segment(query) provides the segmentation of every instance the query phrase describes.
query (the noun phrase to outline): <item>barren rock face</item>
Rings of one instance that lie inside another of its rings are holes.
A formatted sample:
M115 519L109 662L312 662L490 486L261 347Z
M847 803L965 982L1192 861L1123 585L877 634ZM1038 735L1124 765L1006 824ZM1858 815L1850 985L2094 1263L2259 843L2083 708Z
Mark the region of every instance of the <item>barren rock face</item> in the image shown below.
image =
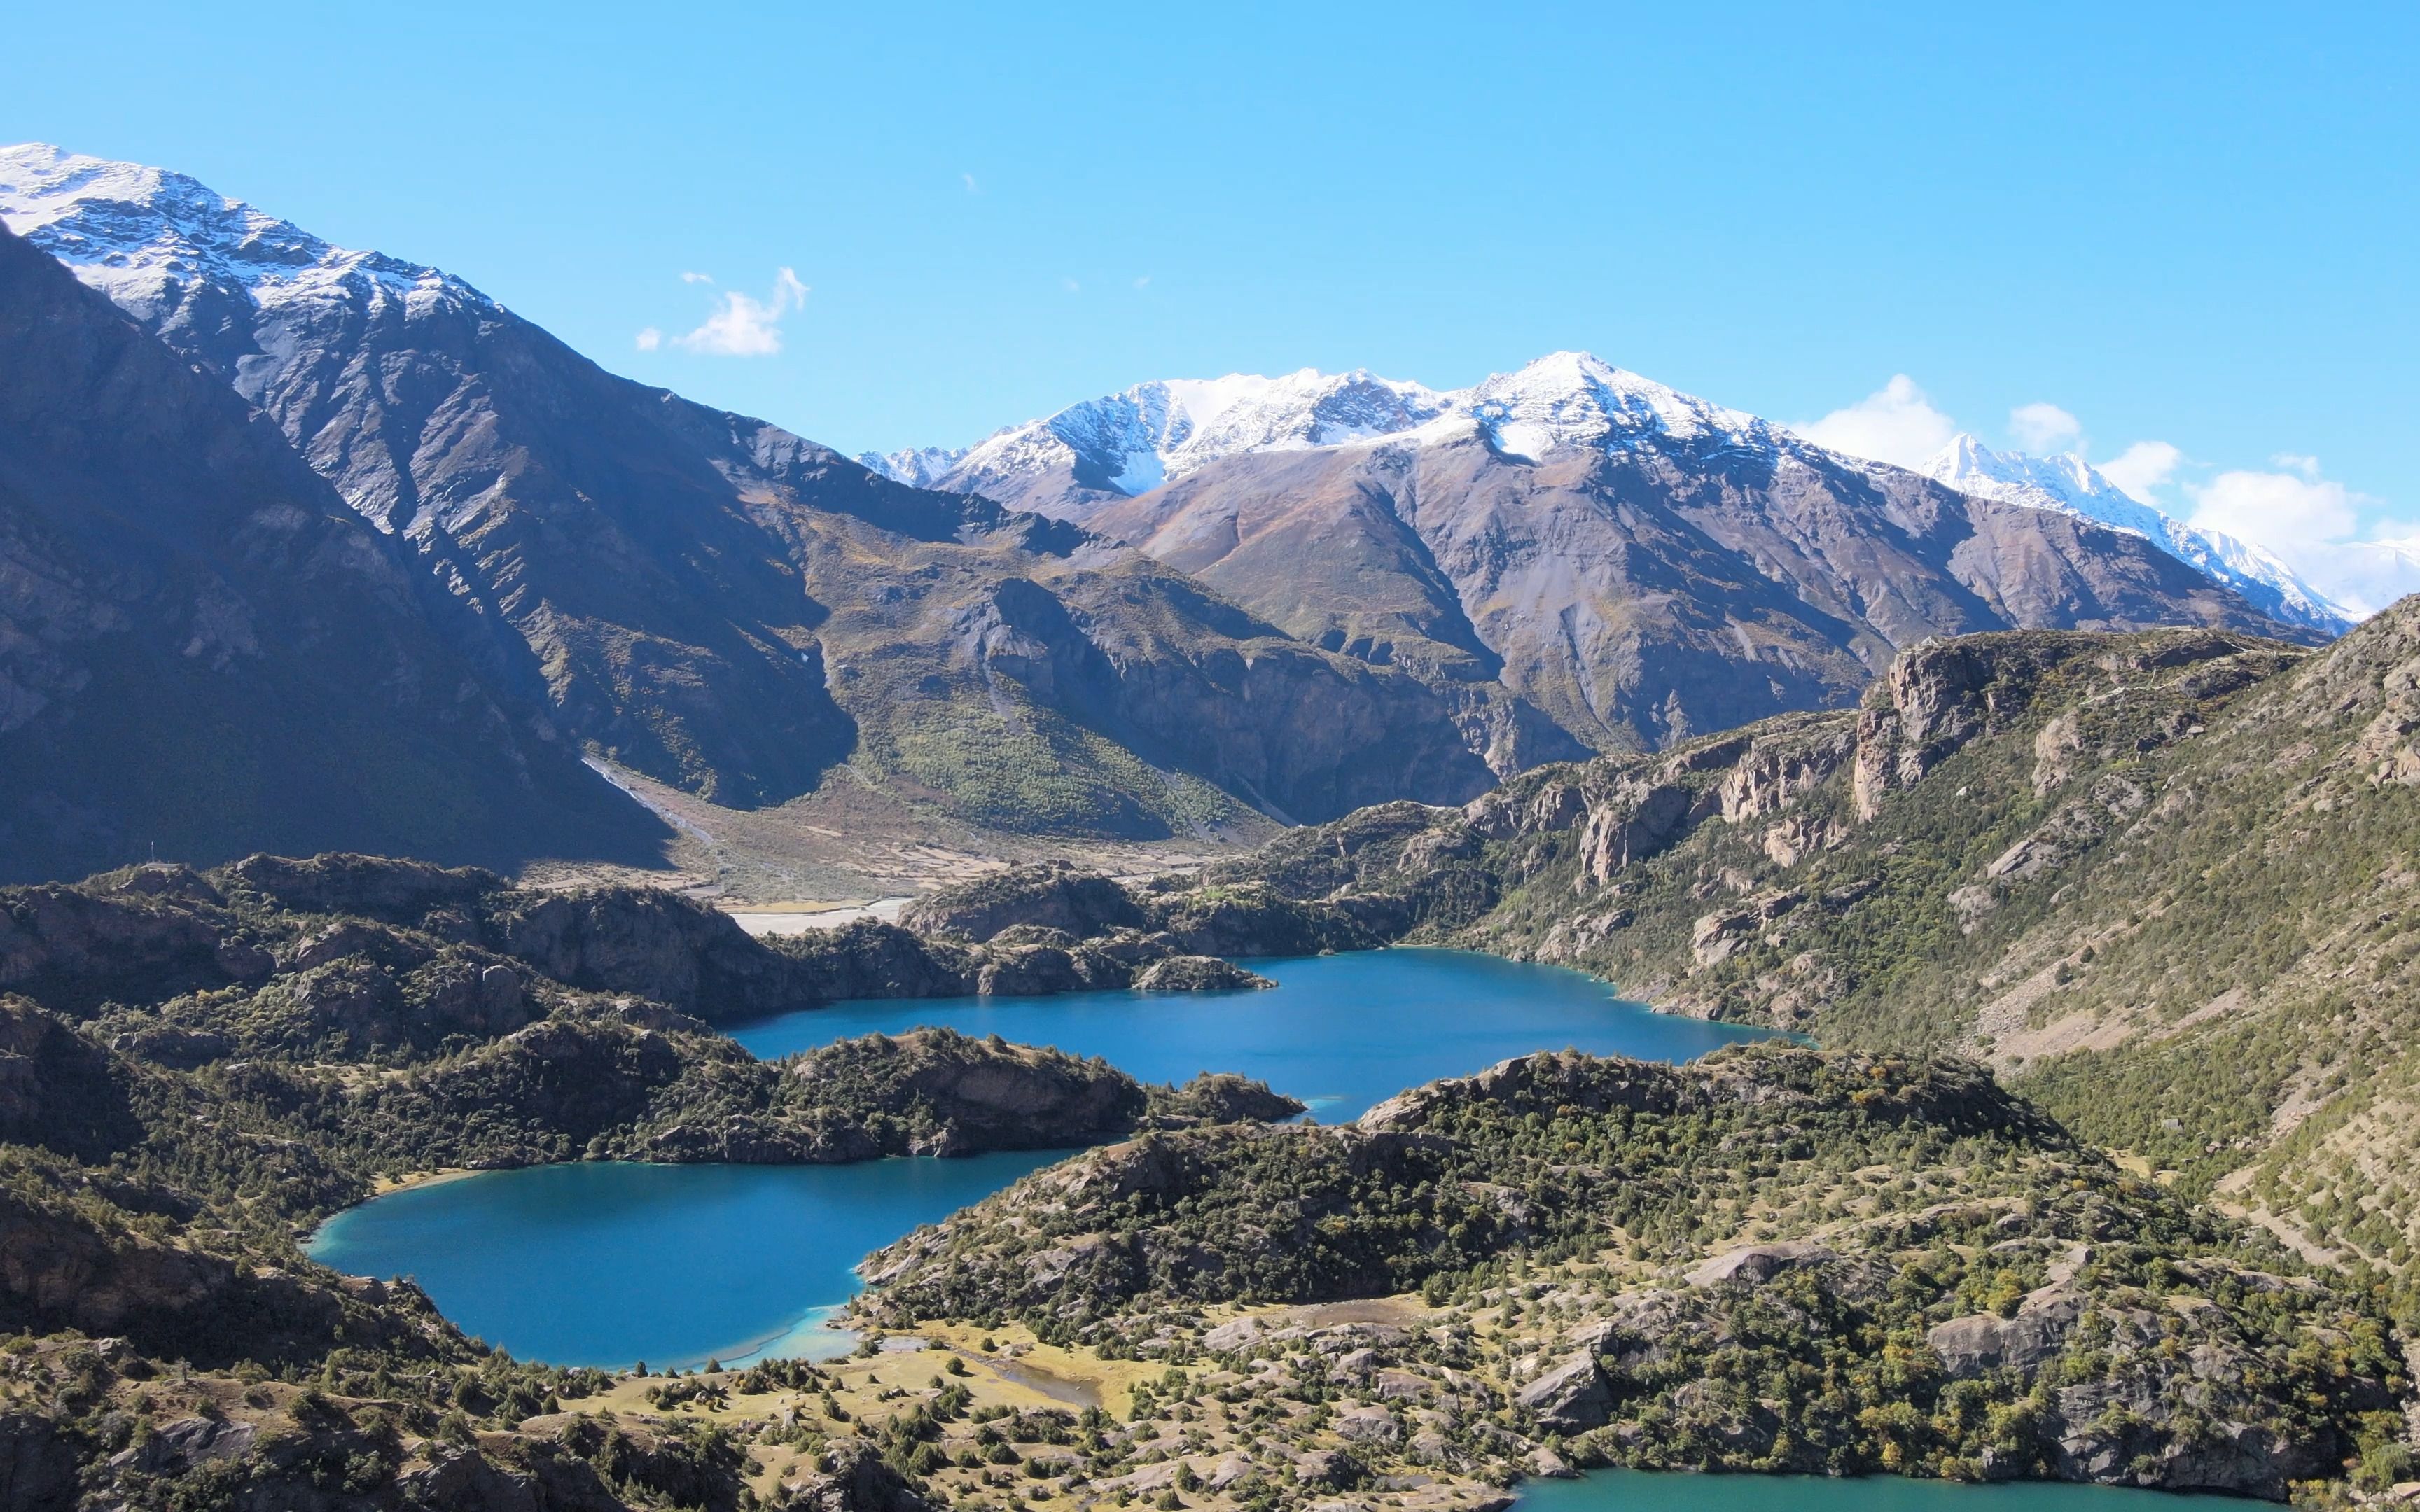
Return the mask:
M514 717L511 696L481 682L458 642L459 606L419 598L419 574L406 554L352 513L235 393L152 340L39 251L0 230L0 881L71 875L142 858L153 847L205 861L264 846L308 851L351 846L473 859L582 852L638 859L658 827L580 767L571 752Z
M2143 541L2067 517L1974 498L1899 470L1854 464L1810 448L1756 453L1661 437L1608 452L1577 445L1513 456L1473 438L1235 455L1134 499L1083 501L1069 516L1190 573L1300 638L1418 672L1441 687L1488 690L1468 721L1492 732L1491 757L1501 772L1564 756L1559 741L1606 750L1656 747L1788 710L1842 706L1900 651L1930 637L2006 628L2136 628L2186 623L2279 632L2249 605Z

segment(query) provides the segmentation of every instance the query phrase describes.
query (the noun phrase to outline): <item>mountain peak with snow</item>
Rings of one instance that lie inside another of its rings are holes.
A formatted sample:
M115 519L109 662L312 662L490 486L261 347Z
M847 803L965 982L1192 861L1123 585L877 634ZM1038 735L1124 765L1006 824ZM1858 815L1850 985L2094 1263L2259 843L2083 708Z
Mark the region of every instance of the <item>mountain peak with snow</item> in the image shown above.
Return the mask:
M2233 536L2186 524L2125 492L2075 452L2043 457L1993 449L1972 435L1961 433L1917 471L1965 493L2074 515L2143 536L2214 579L2237 589L2263 611L2287 623L2340 634L2357 616L2321 594L2273 554Z
M157 317L204 285L240 291L261 309L298 299L446 295L490 304L466 284L442 272L380 254L344 249L172 171L72 153L45 143L0 147L0 223L69 266L82 281L144 318Z
M961 449L920 448L860 456L863 464L905 483L993 492L1021 501L1026 479L1069 477L1093 495L1132 497L1176 481L1230 455L1389 442L1428 442L1482 434L1502 451L1529 459L1568 447L1615 448L1639 441L1714 442L1782 450L1805 445L1757 417L1713 405L1579 351L1558 351L1463 390L1440 391L1361 369L1331 374L1311 367L1275 377L1234 373L1216 379L1157 379L1075 405Z

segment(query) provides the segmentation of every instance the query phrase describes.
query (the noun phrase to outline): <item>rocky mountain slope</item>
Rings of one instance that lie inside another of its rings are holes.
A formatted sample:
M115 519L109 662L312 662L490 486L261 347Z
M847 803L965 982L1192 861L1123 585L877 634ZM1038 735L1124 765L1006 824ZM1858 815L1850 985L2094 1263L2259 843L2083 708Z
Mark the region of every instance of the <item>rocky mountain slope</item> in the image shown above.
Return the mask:
M1317 1475L1344 1487L1584 1465L2046 1478L2233 1491L2274 1498L2354 1462L2373 1489L2402 1474L2401 1365L2374 1301L2118 1167L1965 1063L1848 1056L1771 1044L1730 1049L1686 1068L1544 1053L1404 1094L1345 1128L1228 1129L1145 1137L1054 1166L876 1256L863 1314L899 1329L939 1319L1017 1323L1069 1348L1208 1362L1215 1396L1188 1389L1164 1458L1204 1483ZM1322 1330L1270 1305L1390 1298ZM1143 1488L1169 1473L1145 1458L1095 1467L1095 1484Z
M2235 589L2263 613L2281 622L2331 636L2340 634L2361 616L2329 601L2273 553L2220 532L2191 526L2131 497L2074 452L2043 458L1996 451L1962 433L1918 471L1969 494L2073 514L2140 535L2217 581Z
M1448 702L1412 676L1305 645L1142 556L981 499L905 487L784 431L613 377L455 277L386 256L340 249L174 174L27 147L0 150L0 217L267 415L362 517L406 547L418 565L413 593L447 607L442 625L490 690L535 705L569 746L735 807L772 804L814 789L843 760L862 779L952 815L1004 828L1148 837L1215 825L1248 805L1291 819L1318 818L1389 795L1466 798L1488 781Z
M347 842L474 862L567 853L641 861L654 855L662 830L589 772L537 712L483 682L458 644L471 617L423 600L417 565L349 510L236 394L193 369L32 246L0 232L0 881L74 873L149 853L221 856L268 845L308 851Z
M1897 651L1929 636L2019 627L2121 629L2186 623L2294 635L2236 592L2137 533L2105 529L2085 513L1977 497L1903 471L1827 452L1760 419L1696 399L1580 353L1558 353L1465 391L1443 394L1359 374L1145 386L991 438L935 480L1007 498L1142 548L1305 640L1416 673L1455 702L1500 773L1581 751L1652 748L1776 712L1848 704Z
M1381 934L1459 944L1598 971L1634 995L1683 1011L1809 1031L1824 1043L1883 1051L1953 1050L1981 1057L2078 1133L2269 1227L2307 1254L2392 1278L2407 1316L2420 1317L2410 1264L2420 1241L2420 1147L2412 1134L2420 1090L2404 977L2414 951L2412 850L2420 843L2420 757L2412 751L2420 599L2376 615L2323 652L2223 631L2012 632L1930 642L1903 654L1858 710L1783 716L1653 754L1538 768L1461 810L1391 804L1289 835L1186 884L1207 895L1228 888Z

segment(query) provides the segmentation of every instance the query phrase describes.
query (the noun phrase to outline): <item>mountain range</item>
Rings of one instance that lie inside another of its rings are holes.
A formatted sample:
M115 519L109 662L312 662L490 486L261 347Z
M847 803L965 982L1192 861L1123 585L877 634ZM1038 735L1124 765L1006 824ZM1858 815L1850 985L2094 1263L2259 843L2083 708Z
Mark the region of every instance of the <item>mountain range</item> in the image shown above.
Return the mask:
M1078 519L1107 501L1136 496L1239 454L1348 446L1397 437L1415 444L1453 435L1455 415L1512 426L1510 448L1585 441L1626 426L1541 416L1573 404L1563 372L1587 369L1634 426L1672 423L1681 432L1727 427L1748 447L1778 451L1775 427L1600 363L1584 354L1557 353L1519 375L1498 375L1469 390L1441 392L1357 370L1336 376L1307 369L1276 378L1238 374L1218 379L1150 381L1001 431L969 448L921 447L859 456L868 468L920 486L958 486ZM2215 531L2187 525L2126 493L2075 452L2046 457L1993 450L1962 433L1917 471L1962 492L2074 515L2140 535L2239 593L2274 619L2335 635L2360 617L2319 594L2272 552Z
M613 377L457 278L377 255L341 250L171 173L22 147L0 152L0 216L177 352L258 409L362 519L399 545L459 611L445 618L457 652L582 750L731 806L774 804L814 789L837 764L947 810L1016 827L1150 835L1217 823L1255 806L1290 815L1322 815L1402 792L1444 800L1473 795L1489 779L1435 694L1404 673L1305 646L1140 555L978 497L907 488L783 430Z
M2183 622L2330 636L2347 622L2275 561L2239 543L2174 526L2090 472L2055 493L2015 459L1967 446L1931 477L1825 450L1772 423L1693 397L1582 353L1560 352L1463 391L1440 392L1360 372L1149 383L1000 433L959 454L928 450L860 459L893 474L982 493L1140 547L1305 640L1418 671L1443 688L1489 689L1490 761L1503 772L1571 750L1641 748L1788 710L1852 700L1898 649L1930 636L2027 625L2118 629Z
M1823 450L1778 427L1568 352L1456 393L1348 373L1150 385L1004 433L963 454L923 453L864 466L780 428L613 376L454 275L392 256L343 249L174 173L30 146L0 149L0 224L75 273L89 295L11 255L12 294L29 329L108 325L99 295L175 359L127 365L116 407L82 411L43 464L52 499L162 498L122 473L135 463L191 472L232 433L284 441L286 481L393 570L415 651L375 663L337 638L283 637L276 652L322 687L463 688L515 748L576 754L739 809L784 803L846 773L915 806L1003 830L1151 839L1266 817L1312 822L1390 797L1458 803L1537 762L1652 747L1776 712L1850 703L1899 648L1934 635L2024 626L2126 629L2185 623L2314 640L2327 631L2247 570L2225 581L2079 505L1993 497ZM63 640L58 623L105 624L103 576L140 556L140 533L118 514L86 512L81 568L41 559L5 603L12 657L44 663L41 702L14 698L15 730L103 789L160 744L110 739L101 665L124 642L103 629ZM77 799L15 793L4 822L81 840L11 865L35 875L134 859L157 838L203 861L232 853L242 825L78 813ZM178 699L235 721L288 701L235 699L218 657L159 663ZM538 837L474 822L460 836L380 834L380 847L487 862ZM360 583L289 573L275 587L316 625L354 619ZM29 337L9 367L27 405L77 380L67 357ZM550 759L515 777L566 815L596 801L588 774ZM231 392L208 427L153 435L130 415L193 404L195 382ZM295 850L371 843L340 802L278 842ZM232 778L197 764L176 779L191 815L216 814ZM330 748L299 712L261 737L302 764ZM242 490L215 481L208 507L236 518ZM582 854L578 824L529 854ZM338 763L338 788L379 769Z

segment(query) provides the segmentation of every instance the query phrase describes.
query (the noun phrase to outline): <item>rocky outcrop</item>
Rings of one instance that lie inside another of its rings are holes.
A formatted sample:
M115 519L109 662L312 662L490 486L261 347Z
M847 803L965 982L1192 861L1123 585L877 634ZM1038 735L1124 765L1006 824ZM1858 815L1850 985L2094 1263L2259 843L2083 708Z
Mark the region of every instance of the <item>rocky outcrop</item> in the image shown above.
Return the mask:
M839 1440L822 1455L820 1473L782 1487L782 1500L775 1504L782 1512L931 1512L931 1505L884 1463L876 1446L862 1440Z
M520 893L491 909L484 928L500 950L568 985L599 992L634 994L714 1022L725 1022L807 1005L828 995L795 960L749 936L728 915L673 893L655 889L612 887L542 894Z
M829 1045L783 1066L783 1105L844 1107L861 1119L875 1114L913 1122L907 1153L968 1154L979 1149L1038 1148L1078 1144L1131 1128L1148 1106L1143 1091L1132 1078L1098 1060L1080 1060L1051 1051L972 1039L945 1030L921 1029L898 1037L873 1036Z
M939 889L909 903L899 921L908 930L982 942L1013 926L1027 925L1064 931L1079 938L1149 925L1149 918L1124 887L1106 876L1076 871L1063 863L1010 869Z
M1204 1072L1176 1088L1150 1088L1154 1122L1173 1128L1189 1125L1281 1121L1300 1116L1308 1108L1298 1100L1271 1091L1266 1084L1233 1073Z
M1156 962L1137 974L1132 986L1140 991L1168 992L1226 991L1273 988L1275 982L1218 957L1199 955L1173 955Z
M25 1512L70 1512L76 1503L81 1445L54 1419L28 1412L0 1412L0 1504Z
M691 1083L704 1098L675 1088L647 1114L642 1126L611 1141L607 1148L659 1160L833 1164L893 1155L957 1156L1000 1149L1070 1148L1121 1137L1140 1129L1282 1119L1301 1114L1304 1104L1241 1077L1205 1075L1178 1089L1147 1088L1103 1062L939 1028L841 1041L761 1070L761 1079L748 1085L755 1064L723 1066L711 1079Z
M13 1194L0 1194L0 1308L9 1328L41 1331L64 1325L98 1335L170 1328L173 1318L227 1295L236 1286L235 1268L224 1259L105 1228L84 1217L34 1204Z
M1933 1326L1927 1334L1927 1341L1952 1378L1966 1379L2004 1367L2032 1371L2059 1353L2083 1311L2086 1301L2073 1290L2060 1290L2051 1294L2028 1296L2012 1317L1980 1314L1953 1319Z
M1517 1405L1534 1415L1541 1428L1556 1433L1572 1434L1605 1426L1614 1403L1613 1392L1592 1352L1555 1366L1520 1388L1514 1397Z
M2260 645L2253 637L2204 631L2180 631L2147 637L2122 650L2100 637L2037 633L1978 636L1921 645L1896 660L1861 714L1857 730L1854 789L1858 817L1870 822L1886 793L1911 787L1943 761L1978 735L2007 728L2026 713L2040 679L2069 660L2083 657L2118 658L2149 671L2237 656Z
M35 1146L97 1164L141 1138L141 1124L131 1104L127 1085L110 1064L107 1056L63 1023L23 998L0 994L0 1140Z
M1694 795L1677 784L1626 784L1603 803L1591 805L1578 846L1582 875L1588 882L1601 885L1627 868L1664 850L1683 834Z

